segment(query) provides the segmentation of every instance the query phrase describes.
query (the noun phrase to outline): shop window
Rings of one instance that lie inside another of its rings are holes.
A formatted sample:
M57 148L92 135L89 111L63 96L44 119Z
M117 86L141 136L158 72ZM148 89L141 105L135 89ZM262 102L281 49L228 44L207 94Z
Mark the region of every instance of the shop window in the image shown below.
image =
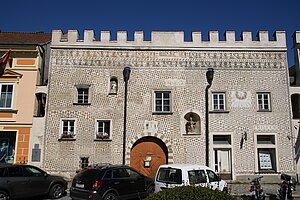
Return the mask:
M2 131L4 132L0 132L0 164L3 163L14 163L15 150L16 136L16 132L10 132Z
M257 147L258 165L258 169L260 173L275 173L277 172L276 153L276 145L275 135L257 135Z
M275 148L258 148L258 155L259 171L262 172L269 173L267 172L275 173L276 171L276 155Z

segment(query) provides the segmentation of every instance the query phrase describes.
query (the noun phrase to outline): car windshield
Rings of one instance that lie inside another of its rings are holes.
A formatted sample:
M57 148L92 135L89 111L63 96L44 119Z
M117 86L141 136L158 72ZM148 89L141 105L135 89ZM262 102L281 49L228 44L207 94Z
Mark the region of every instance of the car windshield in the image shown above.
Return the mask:
M160 182L172 184L182 184L182 173L181 169L169 168L160 168L157 177L157 181Z

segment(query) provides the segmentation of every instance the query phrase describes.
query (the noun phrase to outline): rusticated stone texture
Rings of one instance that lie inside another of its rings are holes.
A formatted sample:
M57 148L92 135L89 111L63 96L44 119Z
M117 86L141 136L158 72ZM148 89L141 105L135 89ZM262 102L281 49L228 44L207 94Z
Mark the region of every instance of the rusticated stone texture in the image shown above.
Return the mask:
M275 135L276 160L277 172L295 173L295 165L293 160L292 143L286 138L291 132L291 122L288 86L286 52L281 50L236 50L165 50L150 49L146 50L118 49L108 49L97 47L86 49L75 46L71 48L56 44L51 53L47 122L46 126L44 166L48 171L57 172L62 172L71 178L80 166L80 157L89 157L90 163L107 163L120 164L122 160L122 154L124 94L123 67L132 67L128 87L126 158L126 163L130 164L130 151L134 143L139 139L145 136L152 136L160 139L167 145L169 163L178 163L205 164L205 89L207 84L205 75L208 67L213 67L215 71L213 83L209 92L226 92L226 112L220 113L210 112L209 125L210 135L210 166L214 169L214 160L212 138L212 134L231 134L231 152L233 179L239 180L239 177L251 176L258 172L258 160L256 138L256 134L268 134ZM154 115L154 91L171 91L172 99L172 115ZM95 141L96 123L100 119L111 119L111 141ZM76 119L76 139L68 141L60 140L61 119ZM200 134L186 135L184 127L185 122L184 115L190 112L196 113L200 118ZM90 105L75 105L77 92L75 85L90 85ZM256 92L269 92L271 97L271 112L258 112ZM111 77L116 77L118 81L118 91L116 95L109 95L109 85ZM247 132L247 138L241 148L241 140L243 132ZM212 110L210 98L208 110ZM148 124L151 129L145 130ZM275 181L278 175L274 174Z

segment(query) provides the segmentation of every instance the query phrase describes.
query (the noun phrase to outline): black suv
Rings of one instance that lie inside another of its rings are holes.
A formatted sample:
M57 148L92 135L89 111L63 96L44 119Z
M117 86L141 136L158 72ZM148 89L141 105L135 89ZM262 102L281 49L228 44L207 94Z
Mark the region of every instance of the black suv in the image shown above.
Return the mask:
M124 199L142 198L154 192L154 180L149 177L143 175L136 170L130 167L123 165L96 165L94 166L88 167L82 170L74 177L70 191L70 195L73 200L93 199L102 200L115 200L119 199L126 200Z
M28 165L0 165L0 199L6 200L16 198L26 198L36 196L44 195L48 195L50 198L55 199L62 197L64 195L67 188L67 182L61 177L57 176L53 176L48 174L42 170L34 166Z

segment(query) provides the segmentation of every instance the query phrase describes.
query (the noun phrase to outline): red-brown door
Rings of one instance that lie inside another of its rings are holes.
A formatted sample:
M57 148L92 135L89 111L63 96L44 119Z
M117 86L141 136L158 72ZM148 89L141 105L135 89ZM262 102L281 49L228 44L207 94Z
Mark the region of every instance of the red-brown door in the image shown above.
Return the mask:
M136 143L132 149L130 155L130 166L136 169L143 174L150 177L154 178L157 170L160 165L166 164L167 160L166 152L166 148L164 144L161 142L151 139L148 138L148 140L144 138L143 140ZM145 160L150 160L150 166L145 166Z

